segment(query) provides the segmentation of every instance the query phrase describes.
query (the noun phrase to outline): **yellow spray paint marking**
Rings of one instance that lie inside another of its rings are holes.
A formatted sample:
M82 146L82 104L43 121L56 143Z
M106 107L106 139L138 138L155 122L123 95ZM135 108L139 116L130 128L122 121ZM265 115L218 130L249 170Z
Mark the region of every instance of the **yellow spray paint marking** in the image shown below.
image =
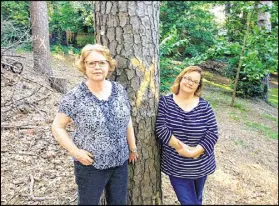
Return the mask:
M144 74L144 79L141 84L139 89L137 92L136 106L139 107L140 107L142 100L142 98L148 87L150 85L151 90L155 96L156 100L158 99L158 95L156 92L155 79L154 77L155 69L157 65L156 61L155 60L153 64L151 64L148 70L146 69L141 61L136 58L133 58L131 61L132 65L140 69Z

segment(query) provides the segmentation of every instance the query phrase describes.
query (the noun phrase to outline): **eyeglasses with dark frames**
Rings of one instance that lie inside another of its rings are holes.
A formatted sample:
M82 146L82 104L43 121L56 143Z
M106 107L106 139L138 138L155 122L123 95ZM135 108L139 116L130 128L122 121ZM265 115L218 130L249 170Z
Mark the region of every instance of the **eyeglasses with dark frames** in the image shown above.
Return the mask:
M191 77L185 76L181 78L183 79L183 80L189 83L196 84L194 85L198 85L201 83L199 81L195 81L190 78Z

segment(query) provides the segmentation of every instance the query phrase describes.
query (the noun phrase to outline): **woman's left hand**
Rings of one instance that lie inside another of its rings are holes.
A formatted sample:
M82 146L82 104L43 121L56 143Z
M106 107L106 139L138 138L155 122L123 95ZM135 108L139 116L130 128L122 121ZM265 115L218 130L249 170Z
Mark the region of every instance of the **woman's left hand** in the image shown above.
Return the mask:
M191 151L191 148L187 145L180 141L178 141L178 143L180 147L181 148L176 149L176 153L177 151L179 155L185 157L193 157L193 151Z
M137 160L138 156L138 153L136 152L130 152L129 157L129 163L130 163L134 164Z

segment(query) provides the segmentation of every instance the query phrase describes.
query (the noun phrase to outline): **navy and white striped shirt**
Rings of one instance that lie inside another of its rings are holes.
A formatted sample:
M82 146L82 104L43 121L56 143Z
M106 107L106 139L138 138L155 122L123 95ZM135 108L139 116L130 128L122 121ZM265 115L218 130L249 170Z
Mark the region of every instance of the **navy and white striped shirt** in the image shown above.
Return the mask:
M173 94L165 96L161 96L159 102L156 124L156 134L162 144L161 170L166 174L176 177L194 179L202 177L211 174L215 171L216 167L214 148L218 138L218 129L214 113L209 103L200 96L198 105L190 111L186 112L176 104L173 98ZM203 147L206 152L196 159L180 156L175 150L168 145L169 142L172 135L184 143L192 147L199 145Z

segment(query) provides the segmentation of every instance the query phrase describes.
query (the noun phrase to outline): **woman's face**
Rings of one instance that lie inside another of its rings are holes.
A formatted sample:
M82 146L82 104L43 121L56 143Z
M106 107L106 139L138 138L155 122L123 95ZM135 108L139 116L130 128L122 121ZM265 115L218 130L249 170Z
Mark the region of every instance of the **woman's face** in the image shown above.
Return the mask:
M181 80L180 83L180 91L182 91L186 93L192 93L194 94L198 87L200 83L201 75L199 72L193 71L194 72L189 72L185 74L184 75Z
M108 73L109 69L109 63L104 56L100 53L96 51L93 51L86 57L85 62L85 66L86 70L85 72L87 77L93 81L104 81Z

